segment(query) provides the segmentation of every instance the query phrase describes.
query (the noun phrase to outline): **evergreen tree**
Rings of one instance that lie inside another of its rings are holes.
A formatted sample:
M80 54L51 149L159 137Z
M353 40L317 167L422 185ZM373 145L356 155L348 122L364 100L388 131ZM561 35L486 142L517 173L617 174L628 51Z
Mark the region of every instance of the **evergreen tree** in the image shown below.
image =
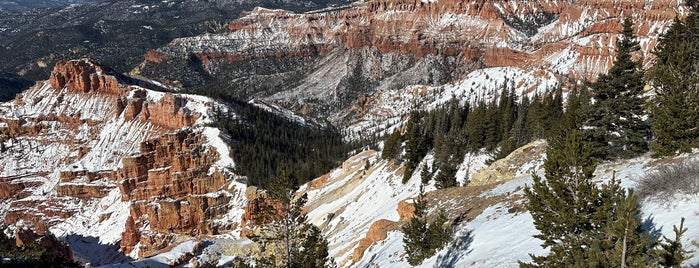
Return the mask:
M596 165L592 157L592 148L590 143L585 141L578 130L573 129L563 140L551 140L545 162L545 180L535 175L533 185L525 187L525 195L528 201L527 206L534 219L534 225L540 233L534 236L544 241L542 246L551 250L547 256L532 256L533 263L519 263L523 267L648 267L656 264L654 248L657 243L648 230L643 229L637 197L632 190L626 191L615 178L598 188L592 181L592 174Z
M333 261L328 252L328 242L322 235L317 227L307 222L307 218L302 209L308 199L305 194L299 197L294 196L296 185L287 172L282 171L280 176L274 179L270 184L266 197L260 197L254 201L260 208L260 213L256 214L255 222L261 224L259 234L250 236L251 241L257 242L264 254L255 261L262 267L283 267L287 268L306 267L310 268L323 267L333 267Z
M573 267L584 260L588 255L584 247L586 235L597 227L591 220L598 204L599 191L591 181L596 164L591 158L592 150L590 144L584 142L578 130L572 130L564 141L551 141L545 163L545 179L535 175L533 185L525 187L525 195L528 201L527 208L531 213L534 219L534 225L540 233L534 236L542 240L544 248L550 248L549 256L532 256L533 264L520 263L522 267Z
M428 226L426 218L426 212L427 206L425 198L424 188L420 185L420 192L417 198L413 200L414 214L410 221L401 228L404 235L403 241L406 253L406 259L408 263L414 266L418 265L426 258L430 257L430 246L427 242L428 234Z
M448 163L443 163L440 167L439 172L435 178L435 186L439 189L454 187L458 186L456 179L456 174L457 170L452 163L446 162Z
M384 146L382 152L382 159L396 159L400 153L400 150L402 142L402 137L399 130L395 130L392 134L387 137L384 142Z
M644 112L645 100L643 96L644 80L644 74L640 61L633 61L631 54L640 49L632 29L633 23L629 18L623 22L623 29L621 33L621 37L617 42L617 52L616 59L608 74L600 75L597 81L590 85L593 90L594 102L589 123L590 129L586 131L587 139L595 143L595 157L602 159L612 159L620 157L627 158L633 157L648 151L648 139L650 135L649 128L642 118Z
M592 252L590 262L600 264L608 264L613 267L648 267L654 263L653 250L657 241L652 236L648 230L644 230L640 217L640 210L638 206L638 198L631 189L627 192L619 185L619 181L613 179L611 183L601 190L602 199L606 201L597 211L596 215L599 223L604 224L597 234L591 237Z
M690 258L690 251L684 249L680 239L681 237L687 230L684 226L685 219L682 217L679 229L676 225L672 227L675 234L675 239L670 239L664 236L663 239L663 243L660 243L661 248L658 253L659 264L664 267L670 267L677 268L681 267L682 262Z
M403 180L404 184L411 178L412 174L427 153L428 142L425 141L425 136L421 130L421 118L418 112L411 112L409 120L406 127L405 140L406 140L405 149L405 157L404 161L405 169Z
M441 248L448 243L450 238L452 234L450 225L446 214L442 209L438 214L436 220L432 221L428 228L427 236L427 240L431 249L436 253L437 250Z
M425 164L421 172L421 180L422 184L427 184L431 178L432 176L432 174L431 167L426 164Z
M401 228L404 235L403 242L406 253L406 259L410 265L417 266L425 259L430 257L436 253L436 251L445 245L449 241L451 234L449 225L445 226L448 221L445 213L441 210L436 219L428 224L427 217L427 204L425 196L424 189L421 184L418 197L414 199L414 216Z
M653 100L650 104L649 120L651 125L654 138L651 148L654 157L669 156L678 153L688 152L693 148L699 147L699 132L695 130L699 125L699 77L697 73L699 69L699 41L696 37L699 33L699 16L695 4L688 3L692 8L685 21L677 19L666 33L660 40L654 52L656 64L649 70L649 79L656 92Z

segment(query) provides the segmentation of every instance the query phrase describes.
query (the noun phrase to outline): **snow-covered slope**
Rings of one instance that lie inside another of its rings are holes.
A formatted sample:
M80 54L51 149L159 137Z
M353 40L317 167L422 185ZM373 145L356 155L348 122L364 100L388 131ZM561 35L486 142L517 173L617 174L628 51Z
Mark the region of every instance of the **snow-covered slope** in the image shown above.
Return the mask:
M214 110L226 110L225 106L206 97L160 92L125 83L119 75L111 75L108 70L87 59L64 62L65 69L57 68L50 81L39 82L33 87L21 93L14 101L0 104L0 196L0 214L5 224L12 225L21 223L40 233L50 231L71 245L77 260L84 263L103 264L123 261L129 259L118 248L124 248L126 234L148 230L156 233L157 227L147 225L148 219L157 220L152 212L139 211L134 205L145 202L157 205L159 201L140 195L142 200L131 199L131 195L146 183L150 187L170 187L157 182L176 176L183 192L187 193L187 179L197 179L197 172L215 178L219 175L225 187L208 192L201 186L187 198L193 202L197 198L223 198L231 203L219 215L209 214L200 221L225 220L220 226L222 232L235 227L229 221L239 221L246 201L244 194L246 186L233 172L234 164L218 130L204 126L212 120ZM138 217L143 230L136 230L128 224L132 217ZM172 200L182 198L162 191L157 197ZM139 160L150 156L153 162L145 163ZM157 145L163 139L168 141L164 148ZM133 175L140 181L134 185L130 184ZM182 148L173 148L175 142L179 142ZM182 139L185 132L191 139ZM195 168L206 168L200 172ZM149 150L156 146L155 152Z
M407 267L399 224L385 228L374 228L374 223L384 220L400 222L401 201L417 196L419 180L419 169L408 183L401 184L402 170L389 161L379 160L375 152L363 152L351 158L340 168L301 190L309 193L309 221L321 227L330 242L331 253L341 267ZM472 186L451 190L459 193L436 189L432 186L426 187L428 198L437 207L442 208L452 215L466 209L482 210L455 226L453 240L434 256L426 260L420 267L518 267L518 261L527 262L531 260L529 254L542 255L548 252L540 246L541 241L532 237L536 232L531 215L523 208L522 192L525 185L531 183L531 171L542 174L541 164L542 158L533 157L539 164L521 166L515 178L497 184L482 186ZM664 236L673 237L672 226L680 223L681 216L687 218L685 225L689 229L683 238L683 244L691 250L698 250L699 220L695 215L699 212L697 196L679 196L669 204L651 199L642 201L643 217L651 220ZM615 173L625 187L633 187L636 181L647 173L662 166L646 156L627 161L608 163L599 166L595 174L598 182L606 181ZM475 201L463 205L457 200L470 198L484 203L474 206ZM685 264L699 264L699 257L695 256ZM372 237L377 233L384 233L377 239ZM682 157L699 158L698 154ZM368 243L361 241L366 237L371 238ZM370 162L370 167L365 169L366 161Z

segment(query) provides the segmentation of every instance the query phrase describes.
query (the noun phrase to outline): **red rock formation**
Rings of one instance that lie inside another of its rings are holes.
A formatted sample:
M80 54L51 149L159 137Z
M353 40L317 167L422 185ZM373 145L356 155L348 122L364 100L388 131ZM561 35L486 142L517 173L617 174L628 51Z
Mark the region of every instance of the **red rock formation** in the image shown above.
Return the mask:
M143 252L159 249L154 246L167 240L156 238L165 233L192 234L215 234L221 229L232 228L230 223L211 223L213 219L229 211L231 197L226 190L227 178L219 172L209 173L209 168L218 158L216 151L203 145L204 139L190 130L173 132L143 143L140 149L141 155L130 157L123 160L124 168L104 171L66 170L60 172L59 181L52 193L43 192L39 189L55 170L41 171L0 178L0 197L9 202L2 221L9 225L23 220L26 225L40 233L78 212L80 206L75 205L85 200L105 197L117 187L121 190L124 201L133 201L132 216L127 223L127 232L123 234L125 248L131 249L138 242L145 246ZM112 115L155 125L150 135L156 136L193 125L201 115L188 109L186 96L167 94L157 101L149 100L148 94L158 94L125 83L126 79L91 60L75 60L58 63L51 75L49 82L55 90L45 90L40 85L18 97L17 105L34 105L46 98L57 98L48 106L50 110L22 117L0 115L0 135L3 139L16 138L21 141L32 135L32 142L24 142L30 146L36 146L34 140L43 142L42 135L55 136L56 129L60 129L61 133L87 133L91 135L99 135L100 129ZM78 137L61 137L59 141L76 152L65 159L56 159L56 167L88 157L93 149L84 140L93 141L95 137ZM151 219L151 236L141 234L138 230ZM94 113L104 113L105 117L81 116L80 111ZM70 107L78 104L89 103L96 106L81 110L85 107ZM13 148L14 152L32 148L22 148ZM81 127L89 127L86 132ZM53 138L45 142L55 142Z
M178 129L187 126L191 126L199 117L199 115L189 110L185 106L188 101L184 98L168 93L161 100L154 104L143 103L143 107L141 113L141 119L145 121L149 121L154 124L160 126L170 129Z
M193 53L210 69L211 65L273 57L303 57L324 54L338 48L358 49L368 47L383 54L390 53L410 54L418 58L432 54L461 57L468 63L475 59L482 59L486 66L517 66L525 68L547 68L545 59L561 50L544 53L537 48L560 43L571 45L570 41L596 33L609 37L618 34L620 19L629 16L639 22L635 30L639 37L652 39L661 34L678 14L678 1L665 0L657 1L607 1L599 0L577 1L518 1L512 0L498 1L476 0L468 1L442 0L431 3L414 0L379 0L353 4L348 8L329 12L306 14L296 14L281 10L256 9L245 13L239 19L229 23L230 34L209 41L222 44L203 48L199 47L200 38L180 39L157 51L169 57L184 57ZM552 16L552 22L538 32L526 33L524 29L514 29L513 19L540 16ZM614 56L599 50L589 50L584 46L572 46L573 50L582 54L575 63L609 62ZM572 70L571 77L583 77L606 71L608 63ZM646 58L656 42L646 42L643 48ZM156 64L161 58L148 56L146 60ZM253 35L255 42L246 42Z
M65 87L70 91L83 93L96 92L112 95L123 95L128 91L128 87L120 83L116 74L112 71L99 65L98 63L92 60L73 60L58 62L54 68L50 76L50 83L54 89L61 89Z
M149 250L162 249L165 244L157 242L157 237L165 235L180 234L194 235L219 233L219 228L227 228L212 221L228 212L231 207L231 199L226 187L226 178L219 172L208 174L209 167L218 159L217 151L208 149L202 145L204 141L201 135L188 130L184 130L165 135L142 143L140 147L140 155L123 159L123 167L115 174L118 178L123 200L132 202L130 215L122 241L122 249L128 253L139 242ZM150 232L142 233L138 231L146 222L150 222Z
M399 223L384 219L380 219L372 224L369 229L365 238L362 238L359 242L357 246L354 250L351 258L355 263L361 260L367 248L368 248L373 244L377 242L381 241L387 238L387 233L390 231L399 230Z
M107 196L108 194L113 188L104 185L67 183L59 183L56 187L56 192L58 197L74 197L82 199L101 198Z
M405 200L398 202L397 213L398 211L400 221L407 221L414 217L414 205L411 203L409 203Z

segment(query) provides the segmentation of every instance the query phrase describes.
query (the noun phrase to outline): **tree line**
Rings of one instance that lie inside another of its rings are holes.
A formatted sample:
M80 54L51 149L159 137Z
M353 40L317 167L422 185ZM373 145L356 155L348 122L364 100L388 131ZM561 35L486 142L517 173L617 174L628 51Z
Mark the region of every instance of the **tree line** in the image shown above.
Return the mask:
M422 160L431 150L434 154L435 160L432 167L423 167L421 175L424 184L434 178L439 189L457 186L455 175L467 152L488 151L493 155L491 162L504 157L514 150L536 139L546 138L562 117L563 109L561 88L556 89L554 94L536 95L531 99L525 96L520 101L514 93L514 88L505 86L501 91L498 97L489 102L480 101L472 105L468 103L462 105L456 99L432 111L416 111L412 112L405 126L397 129L385 138L382 153L383 159L396 159L402 162L406 169L403 179L405 184Z

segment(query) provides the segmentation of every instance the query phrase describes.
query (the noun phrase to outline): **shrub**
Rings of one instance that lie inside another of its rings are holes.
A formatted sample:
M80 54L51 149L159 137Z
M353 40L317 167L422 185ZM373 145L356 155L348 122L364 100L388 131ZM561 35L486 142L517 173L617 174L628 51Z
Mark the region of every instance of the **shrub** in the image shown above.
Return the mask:
M687 160L681 163L664 166L648 173L638 181L637 189L637 193L641 199L650 198L656 198L661 201L668 202L677 194L688 195L699 193L699 160Z

